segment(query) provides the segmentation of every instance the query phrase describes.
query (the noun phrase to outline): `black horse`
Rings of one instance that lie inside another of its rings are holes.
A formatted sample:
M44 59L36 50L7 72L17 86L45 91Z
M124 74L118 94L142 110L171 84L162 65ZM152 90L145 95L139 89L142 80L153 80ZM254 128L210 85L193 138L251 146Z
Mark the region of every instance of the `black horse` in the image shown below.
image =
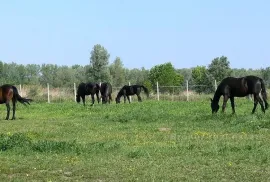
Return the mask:
M104 103L105 105L108 101L109 105L111 100L112 102L112 95L111 97L112 91L112 87L110 83L106 82L105 82L101 84L100 91L103 105Z
M219 109L219 107L218 103L220 99L221 96L223 96L223 100L222 111L224 112L228 100L229 98L231 102L232 112L235 113L234 97L244 97L250 94L253 94L254 98L254 106L252 111L252 115L255 112L258 102L260 103L262 111L265 113L265 111L268 107L267 98L267 93L265 87L264 81L260 78L255 76L245 76L247 77L236 78L232 77L228 77L222 80L217 89L211 102L212 113L216 113ZM260 96L260 91L263 99L263 101ZM264 105L265 102L265 107Z
M92 106L93 106L95 102L94 94L95 95L96 95L98 103L100 102L99 93L100 88L99 84L95 83L87 82L89 83L82 83L84 82L80 83L77 90L76 99L77 103L81 102L80 101L80 98L82 98L83 105L85 106L85 96L87 95L91 95L92 101L91 107Z
M149 93L147 88L145 86L141 85L132 85L130 86L126 85L122 87L118 93L116 98L115 99L116 103L120 103L120 99L123 95L124 97L124 104L126 101L126 96L130 104L130 100L129 96L133 95L137 95L139 103L140 102L142 101L140 94L142 88L147 96L148 97L149 97Z
M7 111L6 120L9 120L10 112L10 102L12 102L13 110L12 120L15 120L16 102L18 101L23 104L26 105L25 103L30 104L29 102L33 100L31 99L24 98L20 96L16 87L12 85L6 84L1 86L0 87L0 104L6 104Z

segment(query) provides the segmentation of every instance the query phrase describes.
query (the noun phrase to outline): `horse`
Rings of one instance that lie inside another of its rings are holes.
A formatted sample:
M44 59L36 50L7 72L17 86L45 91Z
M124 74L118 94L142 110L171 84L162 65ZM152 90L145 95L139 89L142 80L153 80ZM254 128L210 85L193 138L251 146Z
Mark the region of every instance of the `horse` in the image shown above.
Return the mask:
M254 106L252 110L253 115L255 111L258 103L258 101L260 105L262 110L265 114L265 110L268 109L267 94L264 81L259 77L251 75L239 78L232 77L228 77L222 80L220 84L218 86L216 91L215 92L213 99L211 99L211 104L212 114L218 112L219 108L218 102L219 102L221 96L223 96L223 100L222 111L223 113L225 110L227 101L230 99L233 115L235 112L234 97L244 97L250 94L252 94L254 99ZM261 93L262 98L261 100L260 94Z
M12 85L8 84L3 84L5 85L0 86L0 104L6 104L7 111L6 120L9 120L11 106L10 108L10 102L12 102L13 111L12 120L15 120L16 102L18 101L23 104L26 105L26 103L30 105L30 101L34 101L32 99L24 98L20 96L16 87Z
M106 82L105 82L101 84L100 89L101 96L102 100L102 104L106 104L108 101L109 105L111 100L112 102L112 95L111 97L112 91L112 87L110 83Z
M130 104L130 100L129 96L133 95L137 95L138 101L138 102L142 102L141 96L140 95L141 89L143 89L145 94L146 94L148 98L149 96L149 92L147 88L145 86L141 85L129 85L131 86L126 85L122 87L118 93L116 98L115 99L115 100L117 104L120 103L120 99L123 95L124 99L124 103L126 103L126 96Z
M95 83L91 83L91 82L86 83L82 82L83 83L80 83L77 90L76 99L77 103L80 103L80 98L82 98L83 105L85 106L85 96L87 95L91 95L92 101L91 107L92 106L93 106L95 102L94 94L95 95L96 95L98 103L100 102L99 93L100 88L99 84Z

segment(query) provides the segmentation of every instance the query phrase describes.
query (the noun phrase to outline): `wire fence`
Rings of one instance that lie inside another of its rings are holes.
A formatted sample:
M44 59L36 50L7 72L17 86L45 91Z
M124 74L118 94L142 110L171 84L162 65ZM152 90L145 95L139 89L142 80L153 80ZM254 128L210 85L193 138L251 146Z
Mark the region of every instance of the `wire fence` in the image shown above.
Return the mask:
M185 85L173 86L167 86L161 85L157 82L155 87L150 89L149 98L146 98L146 93L145 95L142 91L141 96L143 100L148 99L160 101L162 100L177 101L190 101L203 99L207 98L215 92L213 92L208 94L198 93L197 90L202 90L209 89L209 86L205 85L189 85L187 80ZM76 96L77 88L78 84L74 83L74 84L64 88L56 88L48 83L46 88L39 85L19 85L17 86L21 96L26 97L32 98L36 101L52 103L50 102L60 102L69 100L70 101L76 101ZM112 94L113 100L119 91L123 87L112 87ZM137 101L137 96L130 96L131 101ZM213 87L216 88L216 82L213 82ZM132 84L129 81L128 85Z
M188 101L209 100L210 96L212 99L215 89L216 91L217 85L214 80L213 88L210 89L208 85L189 85L187 80L185 85L177 86L166 86L160 85L157 81L155 88L150 89L149 99L142 91L141 96L143 100L147 99L161 101ZM18 85L17 87L19 91L21 96L30 98L38 102L45 102L49 103L54 102L73 101L76 102L76 94L78 85L75 82L71 87L57 88L51 86L48 82L47 87L43 87L39 85ZM112 87L112 92L113 102L119 90L123 87ZM137 101L137 96L130 96L130 101ZM206 94L205 93L206 90L212 90ZM252 100L252 96L247 97ZM128 83L129 86L132 83Z

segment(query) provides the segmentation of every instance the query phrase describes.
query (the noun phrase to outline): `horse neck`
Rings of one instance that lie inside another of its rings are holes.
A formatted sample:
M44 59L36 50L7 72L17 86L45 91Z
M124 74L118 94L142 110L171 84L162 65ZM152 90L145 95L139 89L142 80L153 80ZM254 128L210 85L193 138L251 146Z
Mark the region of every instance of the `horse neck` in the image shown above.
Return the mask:
M120 98L123 94L123 90L122 89L118 92L117 97L118 98Z
M221 95L218 90L217 90L214 95L213 99L213 103L218 103L220 99Z

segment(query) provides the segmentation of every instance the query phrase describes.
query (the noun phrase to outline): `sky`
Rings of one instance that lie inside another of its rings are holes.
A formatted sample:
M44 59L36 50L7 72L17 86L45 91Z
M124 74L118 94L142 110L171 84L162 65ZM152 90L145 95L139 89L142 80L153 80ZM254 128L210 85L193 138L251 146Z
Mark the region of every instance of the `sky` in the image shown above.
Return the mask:
M0 0L0 60L7 63L14 62L18 64L53 64L70 66L75 64L88 65L91 50L95 44L100 44L106 48L110 55L110 64L118 56L122 61L125 68L142 68L151 69L153 66L170 62L178 69L199 66L208 66L215 57L227 56L232 68L258 69L270 66L270 0L228 0L224 1L210 0L135 0L56 0Z

